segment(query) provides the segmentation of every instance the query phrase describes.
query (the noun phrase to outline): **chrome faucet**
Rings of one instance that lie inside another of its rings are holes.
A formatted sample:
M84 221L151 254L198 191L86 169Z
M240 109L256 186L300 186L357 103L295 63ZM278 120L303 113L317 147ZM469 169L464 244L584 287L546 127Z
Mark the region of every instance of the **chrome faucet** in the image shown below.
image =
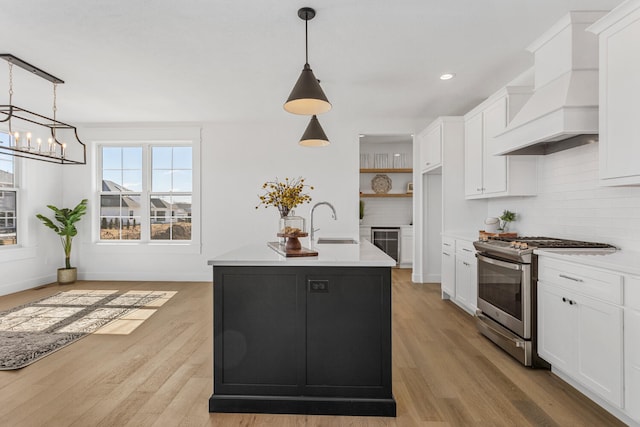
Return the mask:
M313 205L310 216L311 216L310 233L310 241L313 242L314 240L314 236L315 232L321 230L318 228L319 229L314 229L314 210L319 206L323 205L327 205L332 211L332 218L337 221L337 216L336 211L333 205L328 202L324 201L323 202L319 202Z

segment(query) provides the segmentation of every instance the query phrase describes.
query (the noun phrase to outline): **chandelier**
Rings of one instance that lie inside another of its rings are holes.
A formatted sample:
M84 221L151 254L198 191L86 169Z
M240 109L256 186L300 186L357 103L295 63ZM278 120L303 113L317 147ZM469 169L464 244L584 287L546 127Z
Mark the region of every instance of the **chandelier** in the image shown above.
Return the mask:
M8 154L13 156L61 164L86 164L86 146L78 137L76 127L57 120L57 84L64 84L64 81L10 54L0 54L0 58L4 59L8 62L9 72L9 104L0 105L0 132L8 133L8 142L0 144L0 153ZM14 65L26 70L46 80L50 81L53 85L53 118L13 105L13 69Z

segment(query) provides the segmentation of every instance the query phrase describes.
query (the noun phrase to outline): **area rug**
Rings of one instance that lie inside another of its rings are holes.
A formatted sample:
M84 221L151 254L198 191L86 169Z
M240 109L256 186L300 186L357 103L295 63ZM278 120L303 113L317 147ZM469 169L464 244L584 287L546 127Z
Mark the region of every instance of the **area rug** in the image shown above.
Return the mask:
M164 296L163 291L130 291L122 294L115 290L72 290L58 293L35 302L11 309L0 313L0 370L20 369L90 334L109 322Z

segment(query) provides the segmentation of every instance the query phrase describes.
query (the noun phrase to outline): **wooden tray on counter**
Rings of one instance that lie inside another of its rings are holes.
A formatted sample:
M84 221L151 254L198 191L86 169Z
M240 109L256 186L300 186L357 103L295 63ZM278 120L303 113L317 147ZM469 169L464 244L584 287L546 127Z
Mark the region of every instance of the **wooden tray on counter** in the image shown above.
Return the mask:
M268 242L267 245L273 249L281 255L287 257L305 257L318 256L318 252L303 247L300 249L286 249L285 245L278 242Z
M513 232L495 233L490 233L486 232L483 230L479 230L479 237L484 237L482 236L491 237L502 237L513 238L518 237L517 232Z

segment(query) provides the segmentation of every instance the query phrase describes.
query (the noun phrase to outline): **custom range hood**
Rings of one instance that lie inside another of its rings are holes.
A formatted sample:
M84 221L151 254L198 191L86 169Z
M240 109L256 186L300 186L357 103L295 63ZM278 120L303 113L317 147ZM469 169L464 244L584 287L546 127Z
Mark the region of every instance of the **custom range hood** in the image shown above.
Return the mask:
M494 137L496 155L544 155L598 141L598 40L596 36L584 30L607 12L601 11L571 11L537 40L526 49L535 54L534 71L534 91L531 97L509 123L503 132Z

